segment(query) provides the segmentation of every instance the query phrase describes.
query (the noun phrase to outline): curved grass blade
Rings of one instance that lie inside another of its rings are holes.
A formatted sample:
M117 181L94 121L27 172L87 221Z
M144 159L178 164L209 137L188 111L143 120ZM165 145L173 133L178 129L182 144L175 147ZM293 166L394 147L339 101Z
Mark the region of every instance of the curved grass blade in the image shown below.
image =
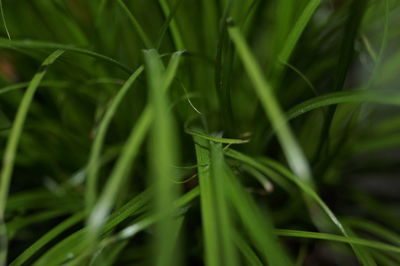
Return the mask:
M174 4L171 11L168 16L163 25L161 28L158 39L157 44L157 49L159 49L164 39L165 34L170 26L172 20L176 14L183 0L179 0L174 3Z
M155 261L155 265L179 265L181 260L177 251L180 247L175 236L179 231L180 227L172 212L175 200L179 196L178 188L172 181L176 172L172 166L177 164L178 158L178 143L176 139L176 131L174 118L169 108L169 102L166 87L170 85L172 78L176 73L179 61L180 54L174 54L167 69L165 71L160 56L156 50L149 50L145 52L145 57L148 85L150 93L150 103L154 111L154 115L150 140L150 151L149 158L151 169L152 183L155 184L155 204L154 208L155 214L159 219L156 224L155 237L155 254L157 254Z
M341 43L340 52L338 59L334 84L334 92L343 90L355 52L355 47L354 47L361 25L361 23L368 6L368 0L352 0L351 4L349 5L348 14ZM327 111L323 124L321 136L319 140L317 153L316 157L320 157L324 151L328 150L330 137L330 128L336 112L336 106L330 106Z
M72 257L77 258L82 255L87 256L87 252L88 248L85 241L85 237L89 228L85 227L62 240L50 249L33 264L34 266L59 265ZM143 211L149 205L152 194L147 189L146 191L136 196L122 207L110 215L102 231L102 235L105 236L128 218L136 215L140 215ZM123 240L134 236L138 232L149 227L157 221L157 217L153 215L154 216L147 216L138 223L128 227L116 235L117 240ZM176 202L176 208L181 208L187 205L194 199L199 196L199 189L196 187L179 198Z
M252 198L244 191L242 186L238 181L230 169L228 167L227 172L229 178L226 183L227 183L229 193L234 209L237 210L239 217L248 233L254 247L259 251L265 262L268 262L268 265L293 265L289 256L282 247L280 242L274 235L273 230L274 228L272 219L270 215L262 213Z
M235 243L240 252L242 253L244 258L247 262L247 263L249 263L244 265L257 266L262 266L264 265L258 257L256 253L254 252L253 248L249 245L247 241L238 234L235 234Z
M220 138L207 135L199 131L187 128L186 127L185 132L193 136L199 137L204 139L212 141L217 143L234 144L242 144L247 143L251 140L232 139L228 138Z
M196 144L196 156L198 165L198 169L200 193L200 198L202 214L201 216L202 220L202 225L204 232L203 234L205 250L205 265L212 266L218 266L220 262L219 256L220 252L220 247L218 244L219 240L217 234L215 211L213 209L213 199L212 197L213 193L211 184L209 167L210 163L209 148L209 143L204 139L197 137L193 137Z
M134 223L126 227L116 234L109 239L110 242L126 240L135 236L139 232L151 226L156 222L158 217L154 215L144 215L136 220ZM175 208L179 209L185 206L200 195L199 186L190 191L180 197L175 203Z
M146 49L149 49L154 47L152 43L146 33L141 26L132 13L128 8L123 1L124 0L117 0L118 3L123 11L125 12L133 26L137 32Z
M13 49L17 48L38 49L58 49L76 53L92 57L111 64L119 68L125 72L131 75L132 70L128 67L114 59L98 53L88 50L69 45L54 43L29 40L8 40L0 37L0 47L5 48Z
M100 231L105 222L107 217L113 206L117 197L120 188L127 176L139 152L139 150L148 132L153 121L153 107L148 104L139 118L131 132L117 161L113 169L102 193L88 219L88 224L89 228L88 233L88 242L94 245ZM170 64L164 74L163 79L163 90L167 90L171 83L175 72L178 65L181 52L177 52L172 57Z
M295 191L291 184L287 181L287 179L281 176L275 171L265 166L252 158L232 149L225 149L225 154L230 157L254 168L266 175L268 177L275 183L291 194L295 194Z
M136 124L132 130L116 163L101 194L88 219L88 225L89 229L87 238L89 243L93 246L101 229L106 221L106 219L114 204L120 188L128 174L132 166L132 163L135 159L151 125L153 117L152 109L148 107L143 112L137 121Z
M11 40L11 38L7 25L5 18L3 6L3 0L0 0L0 11L3 24L5 30L7 35L8 39Z
M392 105L400 105L400 94L395 92L380 92L370 91L359 90L355 91L336 92L316 97L301 103L291 108L286 114L287 120L293 119L303 114L319 108L342 103L374 103Z
M372 254L369 249L364 246L357 245L356 247L357 247L354 251L360 263L363 265L377 266L377 264ZM345 226L347 232L349 237L357 237L353 230ZM355 244L351 244L353 248L353 246Z
M226 150L227 155L231 157L249 164L253 166L260 171L267 175L270 173L269 167L274 171L276 171L297 185L303 192L306 196L306 202L309 203L308 200L310 199L314 201L322 210L333 223L345 237L348 237L348 234L341 222L314 190L311 186L291 173L288 169L277 162L269 159L263 158L263 163L269 168L261 167L260 168L260 164L256 162L251 158L231 149ZM321 218L319 211L312 205L309 205L313 207L313 211ZM359 250L358 250L357 246L352 246L355 253L358 254Z
M49 66L56 61L58 57L62 55L65 52L62 50L57 50L45 59L39 70L34 76L27 89L20 104L8 138L3 157L3 165L0 177L0 223L3 228L4 218L5 211L9 188L13 171L15 159L20 139L28 111L35 93L46 73ZM0 249L0 265L5 264L7 251L7 247L5 246ZM5 240L5 235L1 237Z
M45 211L41 211L35 214L27 216L21 217L17 217L12 220L6 224L8 235L9 240L12 240L18 232L21 229L30 225L59 217L67 214L71 211L67 209L59 208L61 209L56 209Z
M297 176L308 183L312 183L312 177L309 165L301 149L288 125L286 123L285 118L280 106L273 93L273 90L271 86L267 81L256 61L239 29L230 22L229 34L236 47L239 56L252 83L267 116L276 132L286 158L290 166L290 167Z
M210 144L210 174L211 188L213 191L214 207L218 221L217 231L221 245L221 249L222 253L220 255L224 262L222 265L231 265L233 266L238 265L238 261L237 250L235 249L233 236L235 235L235 230L233 221L232 208L228 204L229 192L227 188L229 181L227 174L227 166L224 160L222 148L221 144L216 144L212 142Z
M396 245L400 246L400 236L396 233L370 221L365 220L356 218L345 218L344 221L346 225L350 226L354 229L360 229L366 232L371 233L377 236L387 240L391 242Z
M344 237L350 237L349 233L341 222L331 210L328 206L319 196L312 187L307 184L303 182L295 176L287 169L283 166L277 162L263 157L263 162L267 165L280 173L284 176L291 180L308 196L305 200L313 200L317 206L310 205L314 210L310 213L315 216L313 218L318 220L313 222L316 223L325 218L319 210L314 207L319 206L322 210L332 222L339 230L339 232L343 234ZM362 263L366 261L370 261L372 259L369 253L365 250L351 243L350 244L353 250L359 261ZM325 228L325 226L322 227Z
M87 244L87 235L90 228L84 227L65 238L46 251L33 265L59 265L68 260L74 258L86 258L92 250ZM101 232L104 235L108 233L128 218L134 215L140 214L149 203L151 194L147 190L132 199L122 207L110 215Z
M225 183L224 173L216 173L221 171L222 158L218 158L218 162L213 161L212 156L215 158L216 154L216 147L210 147L211 143L207 140L196 136L193 137L196 144L196 154L198 165L199 184L200 190L201 210L202 224L204 232L205 264L209 266L228 265L224 263L236 263L235 252L231 244L233 242L230 235L226 234L232 231L232 225L228 217L226 202L226 192L224 187L220 187ZM209 149L211 148L213 154L211 155ZM216 170L215 163L218 163Z
M279 55L279 60L287 64L293 51L301 36L316 10L320 4L322 0L310 0L306 6L286 39L283 47Z
M175 45L176 50L184 50L185 48L184 42L176 22L172 17L172 21L171 21L169 26L171 30L172 37ZM171 13L170 10L169 5L166 0L160 0L158 1L160 5L165 17L167 18L169 17Z
M127 246L129 244L128 241L121 241L121 242L109 247L105 247L101 250L97 252L95 256L93 257L88 265L89 266L112 266L117 264L116 260L117 261L121 253Z
M28 85L29 87L30 82L20 82L22 83L11 84L7 86L0 88L0 95L9 92L26 88ZM65 87L69 84L68 82L56 81L43 81L40 85L40 87Z
M39 251L51 241L66 230L79 222L83 220L84 216L85 216L83 212L80 212L76 214L65 220L52 229L40 238L21 253L15 260L11 262L10 266L23 265Z
M302 231L294 230L276 229L275 232L278 236L290 237L307 238L334 241L352 244L359 245L380 250L385 251L396 253L400 253L400 247L374 241L353 237L346 237L337 235L315 232Z
M87 168L87 183L85 196L87 208L91 209L94 205L97 197L97 185L98 173L100 165L100 156L106 134L112 119L113 118L118 107L122 101L126 94L140 74L141 74L144 68L145 67L141 66L133 73L120 89L115 97L112 101L99 125L95 138L92 145L91 151L89 157Z

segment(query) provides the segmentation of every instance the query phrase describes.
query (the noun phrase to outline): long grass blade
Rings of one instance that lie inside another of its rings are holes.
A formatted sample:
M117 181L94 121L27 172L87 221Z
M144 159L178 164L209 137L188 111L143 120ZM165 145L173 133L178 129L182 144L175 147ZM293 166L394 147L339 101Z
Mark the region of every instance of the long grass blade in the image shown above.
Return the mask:
M302 231L292 230L278 229L274 232L279 236L292 237L317 239L334 241L353 244L359 245L380 250L385 251L396 253L400 253L400 247L387 244L370 240L352 237L346 237L342 236L323 233L315 232Z
M33 78L28 87L19 106L16 116L11 129L5 150L3 157L3 165L0 178L0 226L3 227L5 211L9 188L13 172L14 164L18 146L28 112L35 93L46 73L49 66L55 62L64 52L63 50L57 50L45 59L40 68ZM0 265L5 264L7 251L7 247L3 246L0 251ZM5 239L6 235L2 235L1 239ZM6 233L2 229L2 233Z
M131 75L132 70L128 67L116 60L107 56L89 50L76 47L75 46L56 43L36 41L30 40L8 40L0 37L0 47L3 48L15 49L15 48L38 49L58 49L66 51L80 54L88 56L106 62L115 66L119 68L125 72Z
M178 232L180 227L178 223L175 219L171 211L174 207L174 202L178 195L178 190L176 186L172 181L176 174L172 166L177 164L179 147L177 147L175 122L169 108L169 104L166 87L170 84L169 80L175 75L179 61L180 53L174 54L169 65L165 71L159 54L154 50L147 50L145 54L148 84L150 92L150 102L154 111L154 118L150 141L151 141L149 158L151 166L152 184L155 185L155 212L160 218L156 225L155 250L157 257L155 261L155 265L180 265L180 260L175 241L174 235Z
M296 175L310 184L312 181L312 175L307 160L289 127L286 123L283 112L273 93L273 89L266 79L257 63L246 42L239 30L236 26L231 25L228 30L231 38L235 45L239 56L250 78L250 80L254 87L266 114L276 132L286 158L291 168Z
M40 238L26 249L15 259L11 262L10 266L24 265L31 258L51 241L66 230L84 219L84 212L80 212L63 221Z
M123 11L125 12L133 26L138 34L146 49L149 49L154 47L149 37L148 37L146 33L135 17L122 0L117 0L118 3Z
M6 32L6 34L9 40L11 40L11 38L7 25L4 13L3 2L3 0L0 0L0 12L4 28Z
M118 107L122 101L128 91L132 86L135 81L142 72L144 68L140 66L129 78L124 84L119 91L111 103L103 117L97 130L95 138L92 145L91 151L89 157L87 168L87 178L86 195L85 193L87 207L90 209L94 206L97 196L97 192L98 174L100 163L100 156L106 134L112 119Z
M281 62L288 63L291 55L307 25L321 2L321 0L310 0L299 17L297 21L293 27L284 43L282 50L279 55L279 59Z

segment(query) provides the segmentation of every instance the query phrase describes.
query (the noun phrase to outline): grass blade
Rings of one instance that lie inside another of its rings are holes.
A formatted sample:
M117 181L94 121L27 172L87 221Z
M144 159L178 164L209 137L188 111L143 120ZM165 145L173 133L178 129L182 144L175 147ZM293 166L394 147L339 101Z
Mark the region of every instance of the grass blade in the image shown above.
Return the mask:
M123 11L125 12L133 26L139 35L139 36L141 40L145 46L146 49L149 49L154 47L152 43L146 33L143 29L142 27L136 19L135 17L122 0L117 0L118 3Z
M231 238L233 228L230 219L226 200L227 194L225 186L226 179L224 167L222 159L222 151L213 144L202 138L194 136L194 140L196 144L196 154L198 165L198 169L202 218L202 225L204 229L205 264L209 266L226 265L236 265L237 262L235 249L232 245L233 241ZM217 161L212 160L217 158Z
M387 244L370 240L352 237L347 237L336 235L316 232L312 232L304 231L292 230L278 229L274 232L279 236L292 237L317 239L334 241L359 245L380 250L385 251L396 253L400 253L400 247Z
M62 50L57 50L45 59L40 68L31 81L27 90L24 95L17 112L16 117L13 123L9 136L3 157L3 165L0 178L0 223L3 228L4 216L8 194L10 184L14 167L14 163L20 139L26 118L30 106L36 91L45 75L49 66L56 61L58 57L62 55L65 52ZM0 264L5 264L7 249L5 245L0 251Z
M319 108L337 104L346 103L373 103L389 105L400 105L400 96L397 92L391 91L383 92L375 91L371 91L358 90L354 91L336 92L316 97L301 103L291 108L286 114L287 119L290 120L295 118L303 114Z
M3 0L0 0L0 11L3 24L5 30L7 35L8 39L11 40L11 38L7 25L5 18L3 7Z
M278 239L273 235L273 224L269 215L265 215L261 213L258 207L253 200L243 189L240 183L236 179L234 175L230 171L230 177L227 183L230 184L231 198L234 209L236 209L241 220L252 241L253 245L259 250L260 254L269 265L293 265L289 257L285 250L281 246Z
M128 67L114 59L109 57L89 50L76 47L75 46L56 43L36 41L30 40L8 40L0 37L0 47L3 48L15 49L15 48L38 49L58 49L70 52L72 52L88 56L106 62L115 66L119 68L125 72L131 75L132 70Z
M150 92L150 102L154 111L154 118L150 140L151 142L149 158L151 167L152 183L155 184L155 214L161 218L156 224L155 254L158 254L154 265L180 265L180 259L177 250L174 236L179 230L179 224L175 219L172 212L175 200L178 196L178 190L176 186L172 181L176 172L172 166L177 164L179 147L177 147L175 122L169 107L169 103L166 89L170 84L173 76L175 75L179 61L180 53L173 54L169 65L165 71L160 57L156 50L147 50L145 54L148 84Z
M184 50L185 48L184 42L182 37L175 19L172 18L172 20L169 24L169 25L176 50ZM160 5L165 17L168 18L170 15L170 10L169 5L166 0L160 0L158 1Z
M289 34L279 55L279 60L284 63L288 63L288 62L293 51L301 36L316 10L320 4L322 0L310 0L306 6L292 29Z
M300 147L286 122L283 112L278 102L273 94L273 90L271 86L267 81L245 41L245 40L239 30L236 26L231 25L228 30L231 38L235 45L239 56L247 72L259 98L267 116L276 132L286 158L291 168L296 175L303 180L309 183L312 183L312 177L308 163Z
M63 232L74 225L81 221L84 217L84 213L81 212L76 214L65 220L52 229L31 245L13 261L11 262L10 266L24 265L27 261L51 241Z
M89 228L88 235L88 242L92 245L94 245L96 239L105 222L107 217L115 203L120 188L128 174L132 166L132 163L135 159L151 125L153 117L152 108L147 107L137 121L135 126L132 130L116 163L101 194L88 219L88 224Z
M97 196L97 184L98 174L100 163L100 155L103 145L106 134L112 119L118 107L122 101L126 94L140 74L141 74L144 68L140 66L129 78L124 84L115 97L112 101L99 125L98 129L96 131L96 135L92 145L91 151L89 157L87 168L87 178L86 195L85 193L87 207L90 209L94 206Z

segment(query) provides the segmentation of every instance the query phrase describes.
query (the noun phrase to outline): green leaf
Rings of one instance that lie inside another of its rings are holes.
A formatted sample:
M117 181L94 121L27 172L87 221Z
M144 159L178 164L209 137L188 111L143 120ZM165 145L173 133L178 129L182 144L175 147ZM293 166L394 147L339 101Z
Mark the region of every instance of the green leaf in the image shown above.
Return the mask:
M303 153L292 132L287 124L282 110L273 93L273 89L266 79L249 48L238 28L231 25L228 30L231 38L235 45L239 56L244 66L246 71L263 107L265 112L277 134L278 138L290 167L297 176L308 183L312 183L312 177L308 163Z
M47 57L43 62L38 72L34 76L29 85L27 90L24 95L19 106L16 116L11 129L3 157L3 164L0 177L0 223L2 227L8 194L10 184L13 172L14 164L20 139L29 109L36 91L45 75L49 66L55 62L64 52L63 50L57 50ZM6 259L7 249L3 248L0 252L0 264L5 264Z

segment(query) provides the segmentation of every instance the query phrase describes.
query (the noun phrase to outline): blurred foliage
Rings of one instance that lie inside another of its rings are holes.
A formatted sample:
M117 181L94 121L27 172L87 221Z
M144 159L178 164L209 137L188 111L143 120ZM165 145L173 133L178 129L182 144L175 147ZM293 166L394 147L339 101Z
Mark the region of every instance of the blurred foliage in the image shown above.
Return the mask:
M0 150L3 162L0 184L0 263L15 265L350 265L400 265L400 207L399 203L400 137L400 76L400 2L396 0L274 0L135 0L2 0L3 21L0 42Z

